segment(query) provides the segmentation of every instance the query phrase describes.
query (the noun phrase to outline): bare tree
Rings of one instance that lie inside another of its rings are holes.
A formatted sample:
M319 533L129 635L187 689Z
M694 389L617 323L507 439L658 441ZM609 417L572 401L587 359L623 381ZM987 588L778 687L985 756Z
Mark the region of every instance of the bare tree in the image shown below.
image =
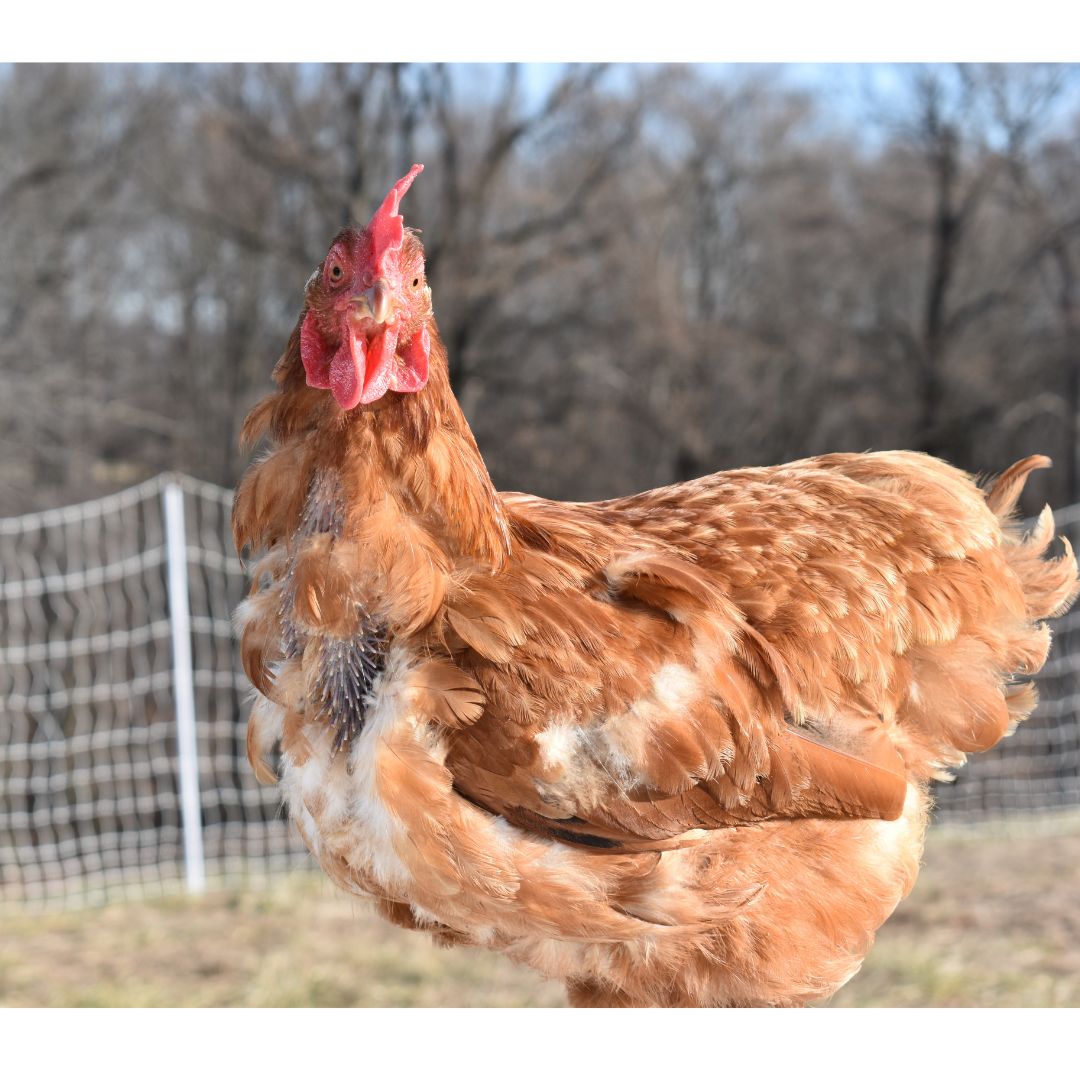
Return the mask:
M916 376L917 446L934 454L955 451L955 437L948 432L972 428L988 418L985 403L977 402L964 415L948 400L950 360L975 326L1022 301L1024 271L1030 267L1029 237L1004 227L1001 202L1009 164L1025 160L1063 90L1064 73L1050 66L953 65L905 68L906 95L881 106L878 118L889 138L877 181L868 194L869 209L885 220L886 230L877 229L875 243L900 240L917 298L906 288L882 290L881 328L895 339Z
M562 67L537 88L515 67L381 64L329 66L230 65L159 68L14 67L0 71L0 390L0 514L81 498L174 466L225 484L237 476L236 432L296 320L304 282L343 223L365 220L391 183L418 158L430 167L409 197L407 220L421 227L455 385L500 485L571 498L603 497L736 465L764 463L828 450L920 445L969 468L995 469L1034 449L1064 453L1074 464L1035 494L1080 498L1077 125L1074 69L1001 66L903 68L902 90L874 103L875 140L831 118L825 94L789 90L780 71L716 74L693 68Z

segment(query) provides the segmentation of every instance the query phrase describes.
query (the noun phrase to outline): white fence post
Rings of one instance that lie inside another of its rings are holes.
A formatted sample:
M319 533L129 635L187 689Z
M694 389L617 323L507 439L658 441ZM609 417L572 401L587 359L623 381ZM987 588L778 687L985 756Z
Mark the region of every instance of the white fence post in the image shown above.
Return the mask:
M173 667L174 697L176 712L181 809L187 888L190 893L204 893L206 886L201 817L193 671L192 666L186 536L184 514L184 492L180 483L170 480L165 485L163 495Z

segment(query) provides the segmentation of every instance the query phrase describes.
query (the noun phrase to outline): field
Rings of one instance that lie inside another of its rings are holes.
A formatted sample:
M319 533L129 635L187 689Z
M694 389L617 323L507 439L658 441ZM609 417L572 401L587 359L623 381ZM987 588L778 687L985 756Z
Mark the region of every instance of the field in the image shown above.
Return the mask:
M339 895L317 876L304 873L263 892L223 892L196 899L176 898L69 913L6 918L0 931L0 1006L562 1006L563 989L482 950L437 948L424 937L383 924L361 903ZM831 1006L1080 1006L1080 822L1047 828L1002 832L939 829L931 833L924 869L914 892L883 929L863 971L832 999Z

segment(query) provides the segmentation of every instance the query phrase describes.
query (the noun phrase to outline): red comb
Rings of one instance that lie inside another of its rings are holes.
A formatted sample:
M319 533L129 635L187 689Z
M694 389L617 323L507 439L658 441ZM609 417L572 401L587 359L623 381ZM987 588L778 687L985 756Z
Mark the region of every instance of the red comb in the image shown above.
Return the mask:
M385 260L401 249L404 235L403 218L398 212L400 200L408 190L415 178L425 167L421 164L414 164L411 170L394 185L369 223L368 230L372 238L373 254L377 275L384 275L386 271Z

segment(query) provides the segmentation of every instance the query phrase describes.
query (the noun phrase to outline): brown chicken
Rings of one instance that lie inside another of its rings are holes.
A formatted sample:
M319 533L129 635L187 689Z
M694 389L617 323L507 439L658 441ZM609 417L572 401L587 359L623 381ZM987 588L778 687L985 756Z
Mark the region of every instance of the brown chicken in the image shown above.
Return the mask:
M233 509L236 546L255 555L252 596L237 610L245 668L258 692L249 727L248 752L260 780L280 783L292 817L325 871L345 890L372 896L386 918L449 942L487 946L566 982L572 1003L584 1005L792 1005L830 994L856 972L878 928L913 886L921 854L930 780L998 742L1036 703L1029 675L1044 663L1051 635L1042 620L1066 609L1079 588L1069 545L1056 561L1042 558L1054 534L1049 509L1026 539L1009 519L1028 472L1050 463L1036 456L1014 465L985 492L959 470L917 453L834 454L777 467L736 470L602 504L563 503L496 491L450 386L418 238L404 228L397 204L421 168L417 165L390 193L366 229L344 229L307 285L303 312L274 374L278 390L256 406L244 425L248 444L269 437L269 451L245 474Z

